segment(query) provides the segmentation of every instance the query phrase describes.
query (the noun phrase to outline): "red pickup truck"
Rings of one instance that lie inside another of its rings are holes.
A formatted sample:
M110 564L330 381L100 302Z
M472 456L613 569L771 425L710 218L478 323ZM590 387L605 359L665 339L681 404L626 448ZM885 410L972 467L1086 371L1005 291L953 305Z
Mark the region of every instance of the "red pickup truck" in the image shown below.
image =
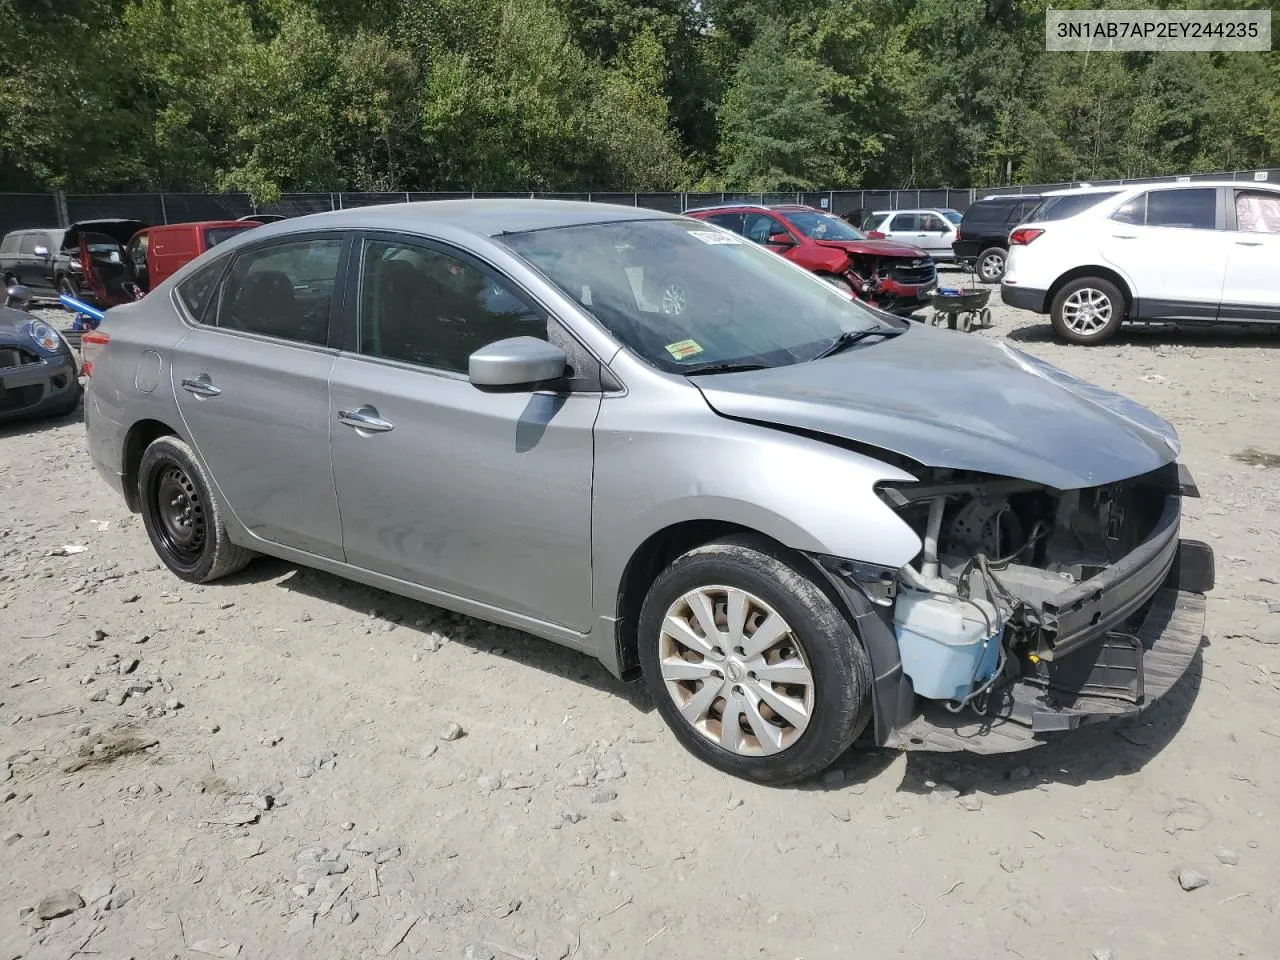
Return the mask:
M77 222L67 228L62 241L62 251L78 256L83 269L81 283L87 288L83 293L103 308L140 298L194 258L231 237L261 225L256 221L209 221L152 226L137 220L113 219Z

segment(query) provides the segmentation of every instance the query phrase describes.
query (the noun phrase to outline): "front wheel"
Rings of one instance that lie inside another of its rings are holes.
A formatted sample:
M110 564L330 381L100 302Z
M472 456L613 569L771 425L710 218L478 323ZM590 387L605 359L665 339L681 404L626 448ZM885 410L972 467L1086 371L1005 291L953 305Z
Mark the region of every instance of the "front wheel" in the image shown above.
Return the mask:
M688 751L720 770L742 778L773 784L791 783L819 774L851 746L868 722L872 678L869 661L849 621L811 576L766 543L748 537L734 537L698 547L674 561L655 581L643 604L640 620L640 655L646 683L664 719Z
M219 505L212 493L212 485L190 447L176 436L163 436L153 441L144 451L138 470L138 491L144 525L156 552L172 573L189 582L206 583L242 569L253 556L251 552L232 543L228 537Z
M986 283L998 283L1002 278L1005 272L1007 261L1007 250L997 247L992 247L983 251L979 256L976 262L976 271L980 279Z
M59 295L67 295L73 297L79 297L79 286L76 280L70 275L64 274L58 277L56 283L56 290Z
M1078 345L1091 345L1103 343L1115 335L1123 321L1125 310L1125 300L1120 290L1108 280L1094 277L1082 277L1067 283L1054 297L1051 307L1051 321L1054 332L1061 340Z

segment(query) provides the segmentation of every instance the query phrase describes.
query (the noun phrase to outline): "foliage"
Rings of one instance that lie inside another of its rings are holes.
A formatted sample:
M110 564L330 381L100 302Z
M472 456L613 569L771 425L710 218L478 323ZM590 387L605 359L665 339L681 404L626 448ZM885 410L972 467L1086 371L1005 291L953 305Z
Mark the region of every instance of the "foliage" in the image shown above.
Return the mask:
M243 189L263 201L287 190L653 190L681 188L758 190L1050 182L1274 165L1280 161L1280 54L1047 53L1044 49L1045 0L0 0L0 189ZM1183 6L1245 6L1280 10L1275 0L1187 1ZM1103 0L1120 8L1155 6L1155 0Z

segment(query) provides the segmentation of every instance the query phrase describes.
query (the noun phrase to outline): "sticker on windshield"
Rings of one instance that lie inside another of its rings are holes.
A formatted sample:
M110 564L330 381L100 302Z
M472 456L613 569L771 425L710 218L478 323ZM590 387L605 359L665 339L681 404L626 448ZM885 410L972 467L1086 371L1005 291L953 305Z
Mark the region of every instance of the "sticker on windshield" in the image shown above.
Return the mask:
M703 348L695 341L691 339L688 339L667 345L665 348L675 359L680 360L693 356L702 352Z
M716 231L712 231L690 230L688 235L695 238L705 243L711 245L722 244L740 244L744 242L742 238L732 233Z

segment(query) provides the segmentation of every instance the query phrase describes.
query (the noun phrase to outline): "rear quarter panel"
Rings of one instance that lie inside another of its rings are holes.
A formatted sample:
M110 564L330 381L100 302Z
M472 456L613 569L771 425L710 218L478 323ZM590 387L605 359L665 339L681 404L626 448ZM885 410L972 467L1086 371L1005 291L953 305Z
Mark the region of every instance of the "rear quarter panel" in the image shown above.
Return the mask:
M98 329L110 336L109 345L96 356L84 401L90 408L87 431L91 455L101 468L119 475L123 473L124 442L130 428L144 420L157 420L180 435L180 420L174 398L168 370L172 349L186 334L167 290L132 303L111 308Z

